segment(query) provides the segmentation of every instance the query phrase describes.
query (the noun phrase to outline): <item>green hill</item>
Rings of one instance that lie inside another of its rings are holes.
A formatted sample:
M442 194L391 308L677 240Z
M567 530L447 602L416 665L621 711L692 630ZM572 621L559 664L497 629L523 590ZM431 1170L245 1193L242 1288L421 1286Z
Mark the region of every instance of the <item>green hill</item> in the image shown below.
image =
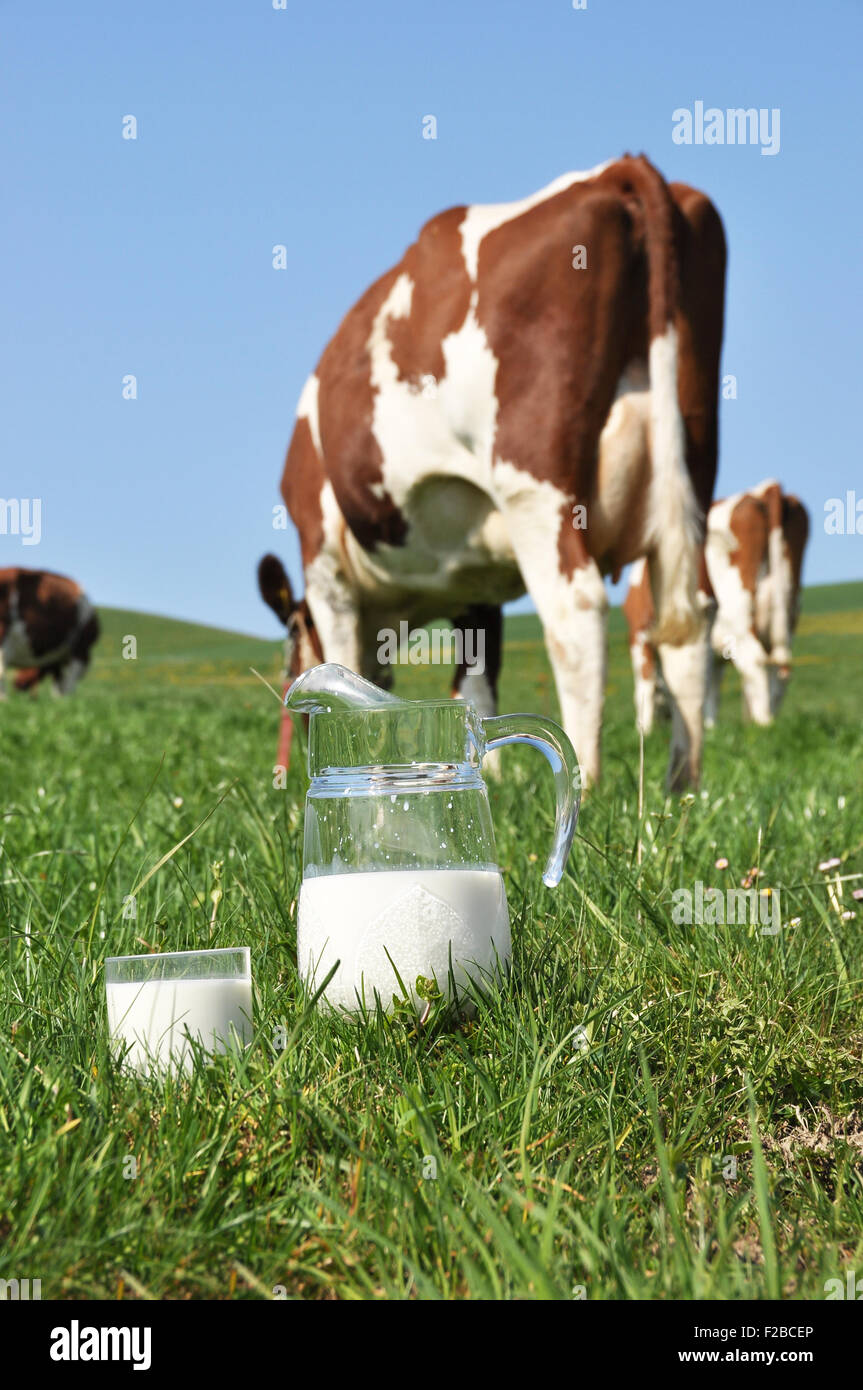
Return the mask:
M88 679L120 685L156 682L203 684L236 684L256 681L248 669L253 666L271 679L280 671L279 643L221 629L156 615L100 606L99 614L103 632L95 652L92 671ZM123 654L133 650L137 653L134 657ZM134 639L135 647L128 641Z
M250 670L252 666L276 686L281 672L281 643L161 616L110 608L99 608L103 631L88 681L130 692L153 688L252 688L260 684ZM814 587L804 590L802 614L794 649L795 675L792 687L794 702L816 711L837 710L863 690L863 581ZM532 709L554 715L557 705L539 619L534 613L507 617L500 707ZM625 623L620 608L611 608L609 618L608 694L611 714L628 718L632 691ZM451 684L451 668L405 666L397 669L395 688L410 698L429 698L447 693ZM739 691L735 672L729 670L725 698L734 703ZM129 636L136 638L137 658L123 658ZM827 673L832 666L840 679Z

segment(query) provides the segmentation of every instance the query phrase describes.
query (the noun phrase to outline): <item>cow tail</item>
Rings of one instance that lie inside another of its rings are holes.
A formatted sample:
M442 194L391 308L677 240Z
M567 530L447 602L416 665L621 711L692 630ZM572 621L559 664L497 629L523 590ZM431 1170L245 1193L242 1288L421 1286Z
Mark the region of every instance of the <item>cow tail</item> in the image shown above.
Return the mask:
M644 215L648 273L650 413L652 468L650 540L651 576L657 614L654 641L678 646L696 638L702 622L697 596L699 557L703 536L703 518L687 468L685 429L678 398L678 335L675 321L679 298L678 252L675 241L675 208L665 180L643 159L637 188Z

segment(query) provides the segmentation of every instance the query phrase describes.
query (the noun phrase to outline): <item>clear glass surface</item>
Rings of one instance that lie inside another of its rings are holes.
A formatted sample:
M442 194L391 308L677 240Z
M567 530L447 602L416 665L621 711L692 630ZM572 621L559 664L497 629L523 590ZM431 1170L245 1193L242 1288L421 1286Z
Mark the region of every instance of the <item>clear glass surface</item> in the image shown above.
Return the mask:
M105 962L106 997L110 1038L125 1067L141 1072L192 1068L198 1044L206 1056L242 1046L251 1040L252 1006L250 951L246 947L107 958Z

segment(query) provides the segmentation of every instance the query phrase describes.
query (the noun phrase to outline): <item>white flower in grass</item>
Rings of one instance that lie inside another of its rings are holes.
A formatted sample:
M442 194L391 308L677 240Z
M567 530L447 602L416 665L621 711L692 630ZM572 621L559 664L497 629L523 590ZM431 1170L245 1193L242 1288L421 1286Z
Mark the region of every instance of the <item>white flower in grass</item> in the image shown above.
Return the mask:
M837 807L840 811L845 809L846 805L846 799L844 795L842 795L837 798Z
M847 921L852 920L856 917L856 913L851 910L846 910L841 913L841 921Z
M818 871L823 872L827 872L842 865L839 857L832 857L832 858L822 861L818 865Z
M172 803L175 808L179 809L183 806L184 802L183 797L177 796L172 799Z
M46 792L44 787L39 787L37 790L37 796L41 798L45 796Z

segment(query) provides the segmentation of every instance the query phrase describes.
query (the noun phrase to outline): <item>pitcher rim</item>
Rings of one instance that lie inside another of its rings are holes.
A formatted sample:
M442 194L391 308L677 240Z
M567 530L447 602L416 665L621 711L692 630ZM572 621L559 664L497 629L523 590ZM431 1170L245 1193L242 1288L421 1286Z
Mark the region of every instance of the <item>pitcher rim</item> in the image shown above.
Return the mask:
M432 708L451 708L463 710L470 709L476 713L476 705L463 697L441 697L427 700L418 700L394 698L378 705L358 706L350 709L336 710L323 708L309 712L311 718L323 715L338 717L346 717L388 714L392 714L405 709Z

